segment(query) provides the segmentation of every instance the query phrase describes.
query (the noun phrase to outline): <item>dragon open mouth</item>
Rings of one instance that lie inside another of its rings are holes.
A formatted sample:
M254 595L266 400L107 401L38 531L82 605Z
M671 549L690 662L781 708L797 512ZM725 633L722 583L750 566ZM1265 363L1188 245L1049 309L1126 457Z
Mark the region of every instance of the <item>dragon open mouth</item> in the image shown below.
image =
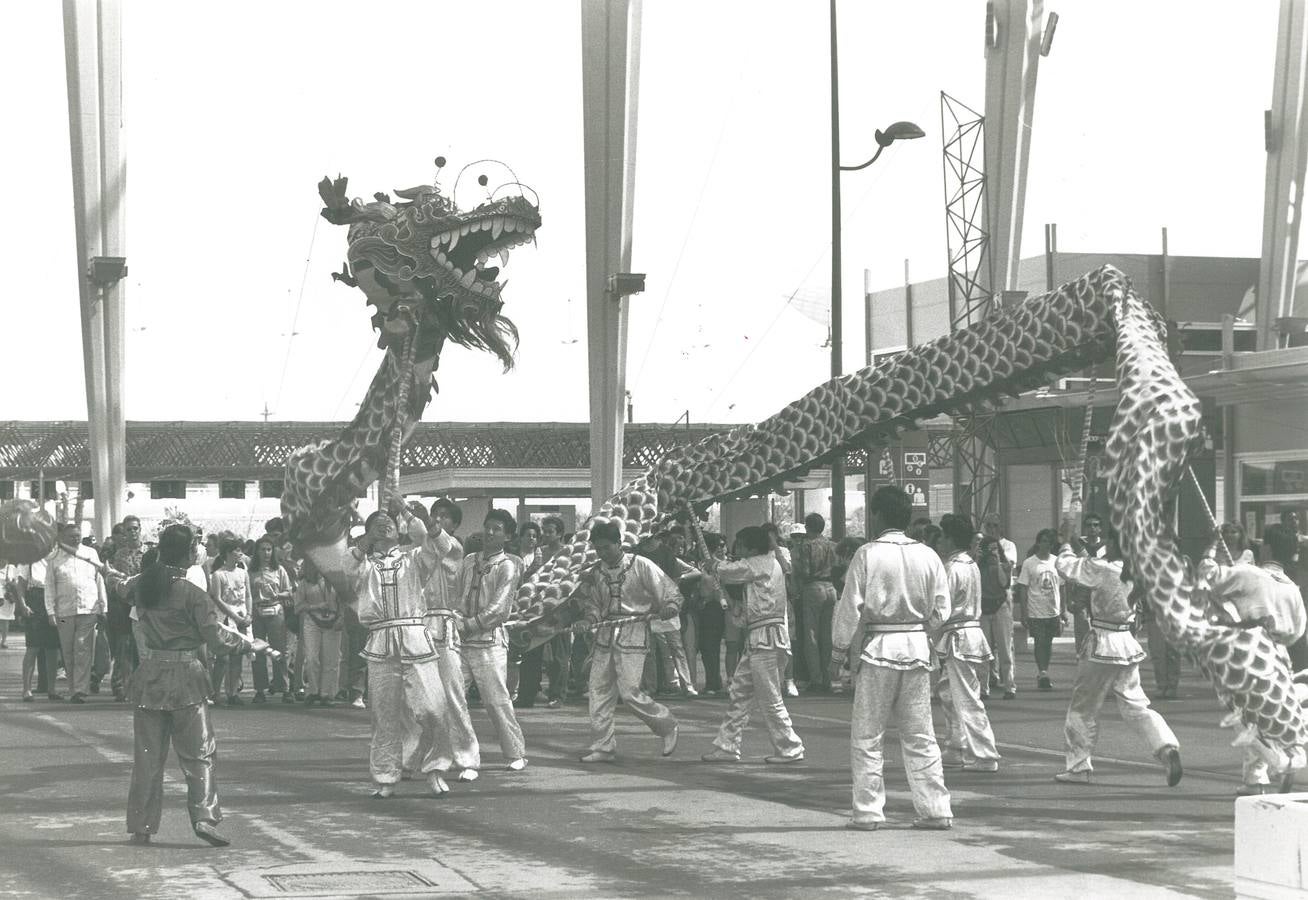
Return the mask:
M496 281L501 266L507 265L512 249L527 243L534 243L539 220L532 207L521 211L501 208L453 227L430 238L431 254L446 271L450 279L476 295L487 298L497 298L503 285ZM498 258L500 266L487 265L493 258Z

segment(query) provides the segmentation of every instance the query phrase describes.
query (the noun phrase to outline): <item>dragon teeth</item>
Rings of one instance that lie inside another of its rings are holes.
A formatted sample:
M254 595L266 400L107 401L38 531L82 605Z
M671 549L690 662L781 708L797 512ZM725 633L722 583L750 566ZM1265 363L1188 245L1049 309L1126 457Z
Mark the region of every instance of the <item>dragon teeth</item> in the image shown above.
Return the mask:
M472 228L472 223L466 223L461 226L460 231L459 230L460 235L467 235Z
M449 233L449 250L452 252L458 244L462 231L453 231Z
M466 288L471 289L476 281L476 269L471 269L461 278L461 284Z
M516 221L510 218L506 218L504 221L504 231L509 232L513 232L517 230L517 225Z
M504 219L501 217L495 217L492 221L492 240L498 240L504 228Z
M509 249L507 248L499 250L498 257L502 266L507 266L510 256Z

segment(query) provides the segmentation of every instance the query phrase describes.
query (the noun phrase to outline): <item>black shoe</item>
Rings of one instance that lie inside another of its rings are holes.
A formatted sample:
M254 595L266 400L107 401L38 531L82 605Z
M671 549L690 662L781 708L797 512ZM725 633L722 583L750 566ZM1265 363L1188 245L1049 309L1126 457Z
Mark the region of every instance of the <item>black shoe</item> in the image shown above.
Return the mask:
M260 691L261 692L256 692L252 702L256 704L265 704L267 701L266 697L264 693Z
M1041 675L1038 680L1038 688L1041 690L1053 690L1053 685L1051 679L1046 675Z
M217 832L214 822L200 821L195 823L194 828L194 832L198 837L212 846L219 847L224 847L229 845L230 841Z
M101 679L92 679L90 683L90 693L94 694L98 694L100 691L101 683Z
M1183 772L1182 765L1178 749L1174 747L1167 747L1161 752L1160 757L1167 772L1167 783L1168 787L1174 787L1182 780Z
M79 693L75 693L69 698L69 702L76 704L83 704L86 702L85 695Z
M66 700L65 696L56 692L47 694L47 700L55 702L62 702Z
M137 845L142 845L149 844L151 840L151 835L148 833L139 832L131 834L130 843Z

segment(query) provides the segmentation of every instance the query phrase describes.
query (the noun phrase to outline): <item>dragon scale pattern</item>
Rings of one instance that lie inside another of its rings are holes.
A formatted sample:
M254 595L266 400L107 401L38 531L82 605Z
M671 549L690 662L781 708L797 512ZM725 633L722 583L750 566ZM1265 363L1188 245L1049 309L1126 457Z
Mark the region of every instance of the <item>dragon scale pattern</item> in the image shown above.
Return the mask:
M741 426L670 453L603 504L595 516L618 524L628 545L636 546L671 520L701 511L718 500L762 492L856 447L887 441L903 429L941 413L965 413L989 407L1058 376L1116 357L1119 402L1108 442L1110 499L1128 568L1173 644L1195 652L1222 700L1298 765L1308 740L1308 725L1295 697L1288 662L1260 629L1244 630L1213 624L1206 615L1204 594L1183 566L1171 522L1189 457L1202 440L1200 406L1167 356L1166 325L1119 271L1107 265L1063 286L874 367L827 381L761 423ZM441 347L422 353L411 373L398 372L397 349L391 348L355 420L337 440L300 449L289 462L283 510L298 542L312 553L314 543L343 545L352 500L383 470L386 439L398 413L408 433L430 398L430 379ZM575 619L574 595L596 559L585 530L519 588L510 636L517 653L541 644ZM397 412L394 400L402 377L412 378L408 408ZM433 339L424 325L423 343Z
M1141 302L1133 302L1129 289L1113 286L1109 299L1118 313L1117 376L1121 399L1110 428L1108 481L1113 523L1119 532L1123 551L1137 583L1146 587L1148 601L1170 644L1194 652L1225 705L1240 711L1243 722L1257 727L1262 737L1290 751L1308 744L1308 725L1295 693L1287 657L1262 629L1242 629L1214 623L1207 617L1206 598L1184 566L1171 526L1190 454L1202 446L1200 404L1166 356L1165 339Z
M1004 394L1014 396L1055 376L1107 358L1115 338L1106 299L1108 283L1125 284L1125 275L1107 266L1051 294L1030 299L1009 311L912 349L891 362L827 381L762 423L710 436L663 459L607 502L596 514L619 524L632 545L650 536L657 526L690 507L702 509L717 500L764 490L818 465L853 445L889 439L900 430L939 413L976 409ZM540 643L565 623L567 614L562 605L577 587L580 574L595 561L586 530L580 530L572 544L521 587L517 599L517 619L531 623L525 633L514 634L521 649Z

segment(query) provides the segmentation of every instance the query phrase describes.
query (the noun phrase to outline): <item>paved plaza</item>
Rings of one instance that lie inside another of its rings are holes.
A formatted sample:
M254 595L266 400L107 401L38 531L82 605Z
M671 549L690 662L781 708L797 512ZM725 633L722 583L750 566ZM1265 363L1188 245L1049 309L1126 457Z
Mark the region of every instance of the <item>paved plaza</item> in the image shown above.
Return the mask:
M1071 645L1064 640L1055 645L1054 692L1023 690L1015 700L992 699L989 709L1004 758L999 774L947 772L957 819L951 832L911 831L912 809L893 732L887 747L888 827L872 834L844 830L849 814L848 697L802 697L788 704L808 753L803 765L779 768L762 763L769 747L760 725L747 731L743 763L702 764L726 700L671 701L682 726L676 756L660 759L657 740L626 712L619 715L620 758L617 764L585 766L575 760L588 741L585 705L520 711L531 763L525 773L506 773L483 710L472 710L485 755L482 779L437 800L417 781L405 782L392 801L368 798L368 712L281 705L215 710L227 850L201 845L187 826L184 781L170 759L162 829L152 846L129 845L123 818L132 750L131 711L102 693L83 706L20 701L21 635L0 657L0 896L65 898L458 895L561 897L675 896L1098 897L1232 896L1232 817L1240 766L1211 689L1187 666L1179 699L1158 705L1181 740L1186 778L1173 790L1109 705L1103 715L1095 785L1055 785L1050 776L1061 768L1062 723L1072 681ZM1030 653L1019 658L1019 672L1031 672Z

